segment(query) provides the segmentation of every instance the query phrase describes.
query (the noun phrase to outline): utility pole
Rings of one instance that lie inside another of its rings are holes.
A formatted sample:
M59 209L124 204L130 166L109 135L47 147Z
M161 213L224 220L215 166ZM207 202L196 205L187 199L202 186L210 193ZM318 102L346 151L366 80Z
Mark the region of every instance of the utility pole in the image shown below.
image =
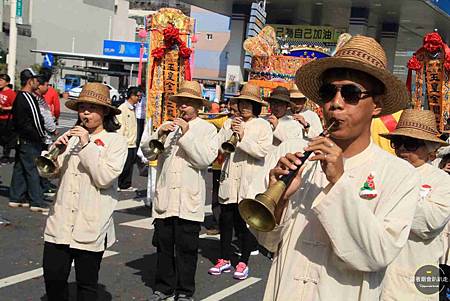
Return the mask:
M8 75L9 75L11 79L11 83L14 84L15 82L16 54L17 44L17 37L16 14L16 10L17 0L10 0L10 22L9 39L8 64Z

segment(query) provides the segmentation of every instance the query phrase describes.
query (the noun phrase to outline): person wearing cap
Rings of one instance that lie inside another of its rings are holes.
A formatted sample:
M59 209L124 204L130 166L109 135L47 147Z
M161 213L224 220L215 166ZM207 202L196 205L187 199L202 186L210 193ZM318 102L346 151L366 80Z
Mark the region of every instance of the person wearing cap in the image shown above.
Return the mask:
M18 93L12 107L13 122L14 130L17 136L16 152L10 188L9 202L9 206L13 208L23 207L28 208L34 212L49 212L49 207L44 201L44 197L42 189L40 185L40 178L36 167L35 160L41 153L43 140L45 135L44 121L40 111L38 102L33 93L38 88L37 74L30 68L24 70L20 73L21 89Z
M408 102L408 95L403 83L387 70L387 58L383 49L372 37L354 36L339 49L333 57L316 60L302 66L296 73L296 83L305 96L320 105L323 111L326 126L332 132L325 137L313 138L305 149L299 149L280 158L275 168L270 171L267 181L270 187L291 170L296 170L305 150L313 154L300 169L285 191L277 205L274 214L278 225L270 232L254 231L260 244L275 253L266 288L264 300L379 300L382 280L387 266L397 257L407 241L418 199L420 181L418 173L410 164L384 151L371 141L370 126L373 117L392 113L405 108Z
M10 78L7 74L0 74L0 142L3 148L3 155L0 159L0 164L6 164L10 163L10 154L11 150L14 146L14 133L12 125L13 124L11 111L16 95L16 94L13 90L9 88Z
M150 301L164 300L175 295L177 300L192 300L195 290L195 275L197 264L200 226L204 219L204 207L206 199L206 183L207 169L217 156L218 147L215 138L217 131L213 125L198 117L198 111L204 106L208 106L208 101L202 97L202 90L200 84L195 81L185 81L180 84L178 93L169 98L176 103L177 107L182 116L177 118L172 122L167 122L160 126L150 139L161 138L163 134L168 134L164 144L164 151L158 158L156 190L152 208L152 215L155 227L153 242L157 250L157 264L155 274L155 283ZM149 141L142 140L141 147L144 155L149 153Z
M119 191L136 191L136 188L132 187L132 181L133 169L136 159L137 145L136 147L137 133L137 121L135 111L136 106L143 95L139 87L129 87L127 93L127 100L117 108L122 111L117 117L118 121L121 126L117 132L126 138L128 142L128 154L126 163L118 181L118 187Z
M233 278L241 280L246 279L249 273L248 262L250 254L257 245L255 239L248 229L238 210L238 204L246 195L253 177L263 169L265 159L272 147L273 134L269 123L265 120L258 117L261 113L262 107L268 104L261 99L259 86L247 83L242 89L240 96L233 98L238 102L239 117L227 120L217 135L219 145L227 141L234 135L238 135L238 140L235 151L226 156L222 169L219 189L220 215L219 221L221 253L215 265L208 270L209 274L216 275L231 271L232 247L233 228L240 242L241 255L238 259Z
M383 288L380 300L439 300L439 291L438 287L426 297L416 286L415 275L422 266L431 265L436 267L437 275L429 276L439 276L438 268L440 260L444 255L444 243L443 230L450 219L450 178L448 174L436 167L430 164L430 157L440 146L449 146L446 142L438 138L439 133L437 129L435 115L432 111L407 109L403 111L395 130L387 134L381 134L384 138L388 139L397 156L413 165L420 174L420 199L416 209L414 218L406 245L387 269L383 282Z
M267 119L271 125L273 132L273 145L278 146L282 142L288 139L292 138L303 137L303 133L301 125L298 122L287 115L288 107L294 105L294 103L290 101L290 96L289 92L287 88L281 86L277 86L271 93L270 96L264 99L270 104L271 115Z
M113 245L116 240L112 215L117 204L117 180L124 166L127 155L127 140L115 131L120 127L115 117L121 111L111 105L108 87L100 83L85 83L78 99L66 101L66 107L79 113L77 125L59 137L51 147L61 147L62 151L57 158L59 172L53 176L59 176L59 185L54 206L48 216L44 233L43 269L47 297L49 301L69 300L68 280L73 261L75 266L78 300L97 300L97 292L99 269L105 249Z
M310 110L305 106L307 99L305 95L299 91L297 86L294 82L289 91L290 95L290 101L294 104L291 104L290 110L292 115L291 116L293 119L300 123L303 128L304 132L303 133L305 138L312 138L316 137L323 131L322 122L319 116L314 111Z

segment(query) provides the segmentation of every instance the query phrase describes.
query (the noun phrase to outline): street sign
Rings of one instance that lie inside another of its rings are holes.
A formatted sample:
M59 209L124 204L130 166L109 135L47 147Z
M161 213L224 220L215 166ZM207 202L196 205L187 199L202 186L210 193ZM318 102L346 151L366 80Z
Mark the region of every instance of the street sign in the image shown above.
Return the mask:
M23 1L21 0L17 0L16 5L16 23L19 24L23 24Z
M125 57L140 58L140 53L141 43L139 42L113 41L115 40L104 40L103 47L103 55L116 56ZM144 54L144 58L148 58L148 43L144 43L145 50Z

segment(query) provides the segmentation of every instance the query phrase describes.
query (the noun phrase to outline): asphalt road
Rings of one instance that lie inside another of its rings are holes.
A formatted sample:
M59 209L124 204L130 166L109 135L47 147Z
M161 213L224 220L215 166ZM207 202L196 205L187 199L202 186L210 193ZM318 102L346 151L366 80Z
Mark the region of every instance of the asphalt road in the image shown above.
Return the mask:
M105 253L100 272L100 300L147 300L154 282L154 274L156 263L155 249L151 243L153 228L149 210L145 207L137 195L143 195L147 186L147 178L139 177L136 169L132 184L139 189L138 194L131 192L121 192L118 207L114 214L117 242ZM0 175L2 179L0 186L0 216L9 220L11 224L7 226L0 226L0 301L46 300L42 272L43 232L47 216L22 208L14 209L8 207L8 190L12 169L12 164L0 167ZM250 275L248 279L241 281L234 280L231 273L220 276L209 276L207 270L220 253L218 236L206 236L204 227L202 227L196 277L196 286L195 300L262 300L271 260L261 254L250 258ZM60 131L63 132L74 125L76 115L64 109L60 121ZM75 293L74 272L69 278L72 300ZM206 206L207 215L205 225L209 222L211 217L210 198L207 199ZM208 183L209 192L212 186Z

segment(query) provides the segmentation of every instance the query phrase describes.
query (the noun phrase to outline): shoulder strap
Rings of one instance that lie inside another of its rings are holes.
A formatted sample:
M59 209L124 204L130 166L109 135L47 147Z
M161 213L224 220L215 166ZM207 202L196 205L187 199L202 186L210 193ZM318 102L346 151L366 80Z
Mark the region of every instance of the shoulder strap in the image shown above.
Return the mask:
M385 115L380 117L380 119L386 127L390 133L391 132L394 131L396 127L398 122L395 119L392 114L388 114L390 115Z

